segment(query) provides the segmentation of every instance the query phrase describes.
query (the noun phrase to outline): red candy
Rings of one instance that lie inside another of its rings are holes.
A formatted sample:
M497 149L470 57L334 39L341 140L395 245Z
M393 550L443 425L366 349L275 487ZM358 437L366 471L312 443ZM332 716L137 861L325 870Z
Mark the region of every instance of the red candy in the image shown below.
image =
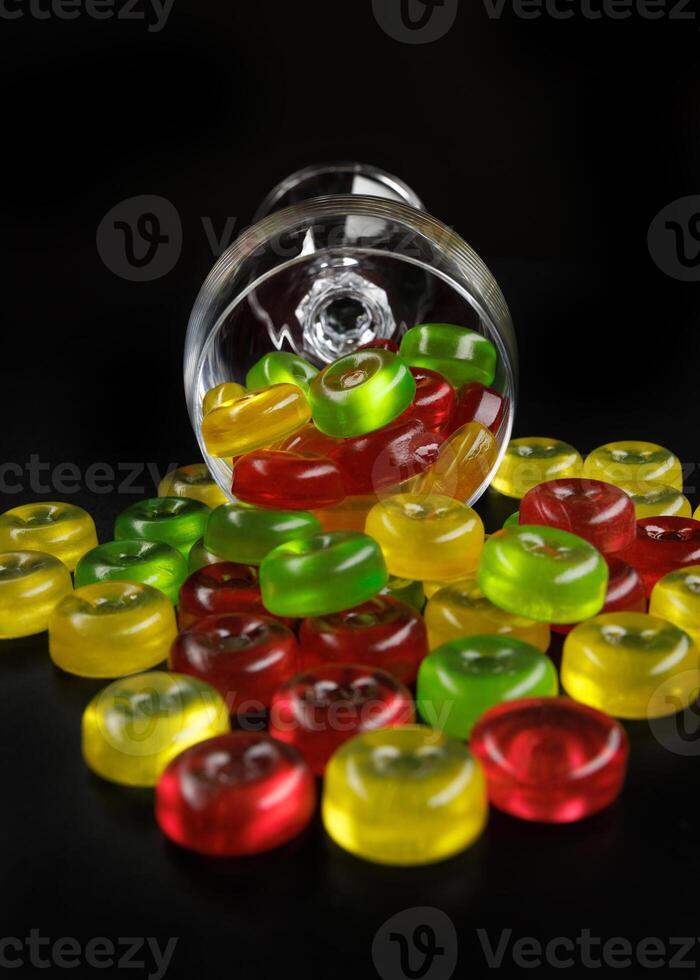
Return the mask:
M314 773L322 775L328 760L337 748L354 735L364 732L412 723L415 717L410 691L384 670L371 670L360 666L324 665L297 676L289 681L275 694L270 711L270 735L294 746L307 761Z
M700 521L689 518L662 516L644 518L637 521L636 536L632 544L621 553L620 557L637 569L643 577L648 594L658 580L666 574L684 566L700 562Z
M612 612L627 611L646 612L647 606L647 599L646 590L643 579L637 570L618 558L614 557L608 557L609 577L605 602L600 614ZM561 634L568 634L575 624L551 624L551 630Z
M207 616L232 612L243 612L273 618L291 628L296 624L297 620L271 616L264 606L258 580L258 569L253 567L224 561L201 568L187 578L180 590L178 618L180 629L186 629L195 622Z
M279 847L301 833L313 816L316 802L315 780L310 770L294 748L260 733L234 732L209 739L192 746L176 757L163 772L156 787L155 810L157 822L166 836L182 847L212 857L235 857L255 854Z
M487 780L489 799L494 806L520 819L552 823L566 823L580 820L608 806L618 795L624 782L628 753L627 737L622 727L612 718L583 704L563 698L533 698L504 703L488 710L475 725L470 741L470 748L483 765Z
M450 434L455 431L466 423L476 421L489 428L495 435L505 414L506 400L500 393L477 382L471 382L466 384L459 390L449 427Z
M257 569L236 563L222 561L202 568L188 577L182 585L179 595L179 612L178 616L180 628L185 629L193 623L205 617L216 613L237 612L265 613L258 581Z
M419 664L428 652L427 631L423 620L413 607L387 596L379 596L356 607L335 614L303 620L300 632L303 665L308 668L330 663L355 664L386 670L402 683L411 683L415 681Z
M440 374L431 370L420 368L410 368L411 373L416 381L416 391L412 405L404 412L402 418L415 418L421 421L426 429L436 431L441 429L449 422L454 408L456 396L453 386Z
M631 498L622 490L605 482L589 479L568 478L549 481L536 486L527 493L520 504L519 523L525 525L546 525L571 532L588 541L604 554L612 554L623 550L634 541L636 526L635 509Z
M346 496L339 466L327 457L311 454L274 450L258 450L241 456L236 460L233 473L232 491L237 498L243 502L263 507L285 509L309 509L329 507L339 503Z
M176 638L171 649L169 667L173 671L197 677L215 687L225 697L230 714L257 711L269 705L275 691L299 669L299 651L296 638L292 631L275 619L246 613L229 613L200 620Z
M313 454L328 457L333 449L339 444L338 440L321 432L311 421L273 447L278 450L303 454Z
M437 459L442 438L434 433L426 430L419 418L402 418L382 428L361 436L340 441L330 454L340 468L346 493L349 496L370 494L383 488L396 486L423 472Z
M384 349L398 355L400 350L399 345L396 341L389 339L380 339L378 338L374 340L358 347L357 350L378 349Z

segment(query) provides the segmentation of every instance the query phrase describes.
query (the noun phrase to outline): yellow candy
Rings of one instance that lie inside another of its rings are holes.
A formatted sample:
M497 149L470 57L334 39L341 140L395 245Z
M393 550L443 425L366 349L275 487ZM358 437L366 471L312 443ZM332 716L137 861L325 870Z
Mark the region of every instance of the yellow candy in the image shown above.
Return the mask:
M162 592L147 585L121 581L102 581L78 589L59 603L49 620L49 652L54 663L65 671L84 677L113 678L149 669L168 659L170 647L177 634L177 629L173 605Z
M247 389L243 385L233 382L226 382L211 389L204 395L202 403L202 412L203 416L207 415L213 409L229 405L234 401L247 393Z
M695 699L700 681L700 661L697 649L685 632L663 619L643 613L618 612L600 615L575 627L565 640L561 672L562 685L572 698L615 717L633 719L660 717L682 711Z
M666 620L686 632L700 650L700 565L692 565L678 569L667 574L658 581L651 592L649 610L650 614Z
M672 452L654 443L639 441L620 441L606 444L596 449L586 458L583 469L584 477L601 480L623 488L626 484L661 483L682 491L683 487L682 471L680 461Z
M7 511L0 516L0 551L32 550L51 554L60 559L72 572L81 557L97 545L97 537L94 522L88 513L80 507L62 502L43 502L19 506Z
M40 633L47 629L50 617L56 605L73 590L70 573L64 564L52 555L36 551L11 551L0 553L0 639L12 639Z
M689 500L680 491L669 485L660 483L648 482L644 483L620 484L620 488L630 496L635 506L635 513L638 520L642 518L664 516L691 517L692 510Z
M475 571L484 544L484 529L480 516L470 507L445 495L398 494L384 499L373 507L367 517L366 532L380 544L389 572L396 577L422 580L445 579L467 576Z
M160 483L158 489L158 497L184 497L196 500L208 506L213 509L223 504L229 503L230 500L213 478L205 463L196 463L177 468L167 473Z
M411 491L417 493L436 493L454 497L460 501L469 502L492 470L498 454L498 444L489 429L477 422L471 422L457 429L440 448L438 460L412 484Z
M154 786L163 770L174 757L190 746L211 737L228 732L230 727L226 704L217 691L207 684L193 677L173 673L150 672L121 679L104 688L86 707L82 723L82 742L84 759L90 768L105 779L124 785L148 787Z
M582 459L577 450L565 442L544 437L530 437L511 440L492 483L493 488L503 495L521 500L529 490L541 483L556 479L580 477L582 469Z
M322 809L324 825L330 836L342 847L361 858L387 865L419 865L439 861L463 850L476 839L484 827L488 811L485 781L480 764L462 743L426 727L414 725L369 732L352 738L333 754L326 768Z
M424 615L429 637L429 646L432 651L443 644L462 637L482 635L499 635L519 639L546 653L550 643L550 628L548 624L534 621L507 612L498 608L481 593L474 579L464 579L441 589L429 600Z
M285 383L271 386L245 395L209 412L202 421L202 435L208 451L215 457L234 457L262 447L291 434L308 422L311 417L310 407L305 396L298 386Z

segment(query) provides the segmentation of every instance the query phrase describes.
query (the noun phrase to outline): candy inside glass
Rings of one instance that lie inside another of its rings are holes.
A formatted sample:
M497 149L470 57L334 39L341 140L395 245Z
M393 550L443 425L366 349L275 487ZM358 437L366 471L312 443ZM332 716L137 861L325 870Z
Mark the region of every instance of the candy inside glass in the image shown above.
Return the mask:
M392 339L399 342L404 332L420 322L447 322L471 328L490 338L499 355L494 387L507 398L507 407L496 435L499 451L493 466L467 502L474 502L491 482L509 439L513 421L517 378L517 350L509 309L494 277L472 249L451 229L425 212L419 199L403 182L380 170L355 163L308 168L286 179L268 195L258 211L259 221L241 235L217 262L204 283L190 317L185 346L184 377L189 414L205 460L222 490L231 498L232 461L211 457L201 437L202 399L208 390L226 381L244 383L247 370L266 353L279 349L301 355L319 368L373 340Z

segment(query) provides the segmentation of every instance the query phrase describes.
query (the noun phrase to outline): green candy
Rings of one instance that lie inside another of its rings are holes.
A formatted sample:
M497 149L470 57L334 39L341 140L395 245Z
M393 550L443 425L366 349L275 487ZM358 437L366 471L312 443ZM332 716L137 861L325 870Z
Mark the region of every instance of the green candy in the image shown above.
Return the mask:
M415 380L405 362L389 351L381 349L357 351L343 357L326 367L315 379L308 390L313 420L319 430L328 435L339 437L356 437L383 427L403 413L412 403L416 388Z
M281 351L274 351L265 355L253 365L246 375L246 387L251 390L258 390L275 384L286 383L297 385L306 395L310 384L318 374L318 370L307 361L293 353Z
M332 532L286 543L269 553L260 566L260 583L264 605L274 615L296 618L330 614L358 605L374 597L386 586L389 576L381 550L375 540L365 534L350 532Z
M195 541L203 535L211 509L201 502L190 498L176 497L159 497L137 502L122 512L115 521L114 536L116 540L144 539L150 541L160 541L180 551L186 559Z
M504 528L515 527L519 525L519 511L516 510L505 520L502 526Z
M459 739L468 738L474 725L486 710L505 701L528 697L555 697L558 693L557 672L551 660L533 646L517 639L498 635L483 635L457 639L439 647L428 655L420 665L417 683L417 705L422 718L431 725Z
M608 566L602 555L587 541L566 531L546 526L520 525L495 532L485 543L479 566L477 579L479 588L490 601L506 611L537 621L566 624L578 622L596 615L604 604L608 581Z
M391 577L386 587L382 590L381 594L389 596L412 606L420 613L425 605L425 594L422 582L413 580Z
M176 605L178 601L179 589L188 575L188 564L179 551L165 543L135 539L112 541L94 548L81 558L75 570L75 588L107 580L129 581L146 584L159 589Z
M204 538L202 537L196 541L189 552L188 563L190 574L206 566L219 563L225 560L220 556L206 549L204 545Z
M305 511L289 511L258 508L237 504L219 506L210 515L204 538L205 550L221 556L221 560L250 565L259 565L270 551L287 542L297 539L306 539L321 532L321 525L316 517Z
M492 384L495 376L497 356L496 349L488 339L471 329L449 324L432 323L418 325L407 331L401 341L400 356L408 364L413 367L433 370L441 374L456 388L466 383L476 381L487 386Z

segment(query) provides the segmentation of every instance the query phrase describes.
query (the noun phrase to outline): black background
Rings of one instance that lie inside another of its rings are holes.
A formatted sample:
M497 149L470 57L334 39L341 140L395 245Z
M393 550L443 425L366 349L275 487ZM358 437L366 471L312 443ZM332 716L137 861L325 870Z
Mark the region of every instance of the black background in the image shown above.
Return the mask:
M430 211L457 229L491 266L510 304L520 344L521 389L514 434L545 434L567 439L584 452L607 440L636 437L667 444L689 465L687 484L695 492L699 287L666 277L651 260L646 241L650 221L665 204L698 190L700 95L698 22L630 20L489 19L481 3L463 0L454 28L436 43L410 46L389 38L376 23L368 0L283 3L177 0L164 30L150 33L143 21L3 19L3 255L0 462L91 463L187 463L198 458L182 392L181 357L185 327L195 295L214 259L201 218L220 230L230 215L242 229L271 185L296 168L317 160L358 159L395 171L418 191ZM642 723L628 726L633 744L630 778L622 802L584 824L560 828L533 827L494 813L483 840L457 859L426 869L387 869L358 862L331 844L318 824L284 850L247 862L205 863L166 845L153 823L151 795L114 788L89 776L79 757L79 718L93 687L52 669L43 639L0 648L0 708L3 935L23 937L33 927L50 937L178 936L171 976L372 976L371 939L388 916L412 906L436 906L452 917L459 935L458 977L486 967L475 930L513 928L515 936L576 937L584 927L600 937L693 936L697 920L698 816L692 800L698 761L665 750ZM117 278L101 261L94 241L99 220L119 200L154 193L171 200L182 218L184 250L173 272L149 284ZM135 498L82 491L64 496L91 509L106 540L115 515ZM25 472L20 493L3 494L3 508L35 499ZM153 479L137 480L151 496Z

